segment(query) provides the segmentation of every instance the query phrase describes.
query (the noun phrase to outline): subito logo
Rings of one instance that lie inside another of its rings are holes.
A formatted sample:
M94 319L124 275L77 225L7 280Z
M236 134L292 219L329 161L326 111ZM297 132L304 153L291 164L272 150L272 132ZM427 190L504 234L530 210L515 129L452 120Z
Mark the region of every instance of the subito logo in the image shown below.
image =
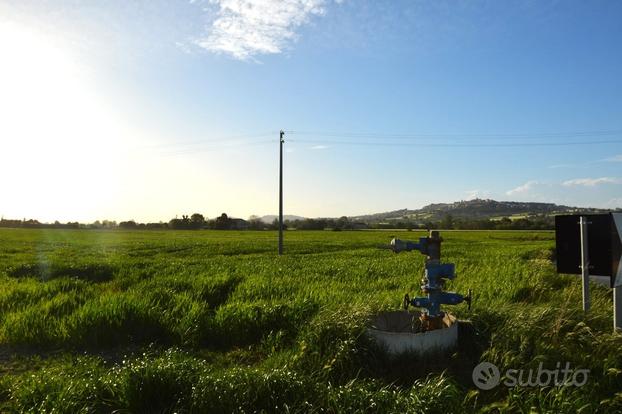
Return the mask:
M479 388L483 390L490 390L500 384L501 377L500 372L497 366L489 362L482 362L473 369L472 376L473 383Z

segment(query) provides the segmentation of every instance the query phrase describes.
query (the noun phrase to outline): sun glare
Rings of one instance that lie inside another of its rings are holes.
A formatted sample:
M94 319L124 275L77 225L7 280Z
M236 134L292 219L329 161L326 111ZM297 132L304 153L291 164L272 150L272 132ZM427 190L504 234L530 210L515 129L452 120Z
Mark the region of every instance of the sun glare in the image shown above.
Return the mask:
M1 53L0 78L0 136L4 155L0 170L6 194L20 194L8 200L2 200L0 213L10 215L14 212L26 215L40 216L40 206L45 204L49 217L67 217L89 207L92 202L102 203L106 200L98 195L109 195L114 171L110 164L115 162L106 153L108 146L105 142L115 138L114 125L91 84L86 70L60 41L14 23L0 23L0 49Z
M180 158L162 158L151 152L140 149L147 143L156 142L161 138L156 124L138 125L119 108L118 102L124 98L109 95L104 81L99 80L96 62L80 60L58 33L52 38L31 28L13 23L0 23L0 143L3 156L0 165L0 178L5 196L0 195L0 215L12 218L33 218L44 221L93 221L97 219L166 218L177 211L176 204L196 196L197 181L202 175L192 163Z

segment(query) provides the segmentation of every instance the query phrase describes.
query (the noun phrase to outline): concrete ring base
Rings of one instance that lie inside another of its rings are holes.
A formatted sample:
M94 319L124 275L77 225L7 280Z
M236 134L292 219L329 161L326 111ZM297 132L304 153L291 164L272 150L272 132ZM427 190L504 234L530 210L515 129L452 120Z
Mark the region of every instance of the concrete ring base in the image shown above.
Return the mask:
M407 352L423 354L431 352L447 351L456 347L458 340L458 322L454 316L446 314L443 320L443 328L424 332L418 331L420 312L393 311L379 314L373 318L367 332L376 342L382 346L391 354L399 354Z

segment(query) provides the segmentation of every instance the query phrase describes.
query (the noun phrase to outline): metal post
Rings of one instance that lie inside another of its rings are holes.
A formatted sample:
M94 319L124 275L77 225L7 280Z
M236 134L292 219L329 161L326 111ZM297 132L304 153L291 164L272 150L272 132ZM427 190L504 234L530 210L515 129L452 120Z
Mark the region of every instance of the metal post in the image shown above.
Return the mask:
M589 285L589 264L588 241L588 222L586 217L582 216L581 215L579 223L580 227L581 245L581 260L582 278L582 282L583 290L582 288L583 300L583 311L588 312L590 308Z
M613 317L614 331L622 330L622 286L615 286L613 289Z
M280 132L280 156L279 179L279 233L278 252L279 256L283 254L283 150L284 136L284 132L282 129Z

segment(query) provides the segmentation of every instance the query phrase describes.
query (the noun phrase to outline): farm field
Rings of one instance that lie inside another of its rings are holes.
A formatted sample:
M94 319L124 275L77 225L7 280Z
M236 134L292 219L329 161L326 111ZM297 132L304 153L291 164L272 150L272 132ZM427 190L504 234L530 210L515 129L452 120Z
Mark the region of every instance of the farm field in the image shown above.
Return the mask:
M473 288L474 302L470 312L464 304L444 308L468 322L460 328L460 347L453 355L423 358L413 356L389 357L363 334L371 314L400 306L404 293L418 294L424 258L419 252L397 254L377 248L393 235L407 240L424 236L424 232L372 231L290 231L285 234L285 256L276 256L276 232L194 231L112 231L0 229L0 412L130 412L134 413L197 412L373 412L430 413L477 412L620 412L622 408L622 335L612 333L610 290L592 283L592 311L586 316L581 310L581 285L577 278L554 273L554 232L443 231L443 261L456 263L457 279L448 283L448 289L463 293ZM502 369L554 368L557 362L590 370L588 382L583 387L497 387L489 392L476 389L471 379L472 368L481 361L489 361Z

